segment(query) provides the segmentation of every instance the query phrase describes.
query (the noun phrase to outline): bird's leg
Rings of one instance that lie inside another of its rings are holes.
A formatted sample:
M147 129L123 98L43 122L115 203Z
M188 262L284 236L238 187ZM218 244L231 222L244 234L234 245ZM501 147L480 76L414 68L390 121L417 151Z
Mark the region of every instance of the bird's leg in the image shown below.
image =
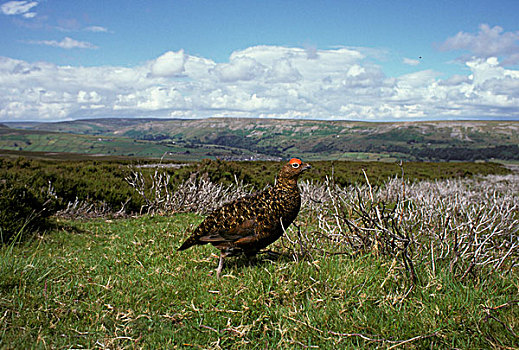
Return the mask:
M218 267L216 272L217 278L220 278L220 275L224 265L224 258L225 256L223 252L221 252L219 262Z

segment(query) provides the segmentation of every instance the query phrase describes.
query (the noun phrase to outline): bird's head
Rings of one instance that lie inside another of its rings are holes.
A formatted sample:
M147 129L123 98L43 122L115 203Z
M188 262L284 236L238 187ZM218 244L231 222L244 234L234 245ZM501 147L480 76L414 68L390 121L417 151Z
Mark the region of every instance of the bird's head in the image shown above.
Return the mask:
M296 158L292 158L290 161L283 166L279 175L279 179L297 180L300 174L307 170L311 168L310 164L306 163L303 163L300 159Z

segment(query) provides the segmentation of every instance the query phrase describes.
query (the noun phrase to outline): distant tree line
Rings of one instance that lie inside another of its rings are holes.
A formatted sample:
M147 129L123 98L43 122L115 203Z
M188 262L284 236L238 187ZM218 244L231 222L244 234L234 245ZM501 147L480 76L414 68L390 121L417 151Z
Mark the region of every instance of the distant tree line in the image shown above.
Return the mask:
M364 147L357 145L348 149L349 152L391 153L408 154L411 158L423 161L465 161L488 160L496 159L505 160L519 160L519 145L503 145L491 146L483 148L477 148L462 146L430 147L422 146L424 147L395 145L390 144L388 145L371 145ZM320 151L328 151L332 148L320 144L313 150Z
M439 148L433 148L411 149L411 153L420 159L424 159L448 161L454 160L463 161L488 160L492 159L511 160L519 160L519 146L515 145L500 145L484 148L477 148L459 147L455 146Z

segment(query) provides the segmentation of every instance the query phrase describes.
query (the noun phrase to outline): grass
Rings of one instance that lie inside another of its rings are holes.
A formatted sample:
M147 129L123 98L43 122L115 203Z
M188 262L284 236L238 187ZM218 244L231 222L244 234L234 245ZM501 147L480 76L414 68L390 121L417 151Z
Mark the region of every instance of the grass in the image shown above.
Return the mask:
M192 214L179 214L169 217L143 217L114 220L60 221L59 228L29 243L0 247L0 348L202 348L206 349L271 348L356 348L360 347L463 348L519 347L519 307L518 303L519 281L517 274L494 274L486 278L473 278L462 283L443 270L434 275L421 270L423 281L413 286L405 274L393 261L371 254L321 256L315 260L293 260L285 256L273 261L261 255L255 264L238 258L229 259L221 279L211 275L217 264L216 250L210 246L198 247L179 253L175 249L202 217Z

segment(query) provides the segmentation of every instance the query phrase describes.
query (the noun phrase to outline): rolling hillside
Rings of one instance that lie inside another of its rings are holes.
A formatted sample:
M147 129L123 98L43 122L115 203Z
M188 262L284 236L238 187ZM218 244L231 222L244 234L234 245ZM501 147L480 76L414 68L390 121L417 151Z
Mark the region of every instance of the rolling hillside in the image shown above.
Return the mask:
M145 139L141 139L107 135L86 135L61 132L5 128L0 128L0 150L25 152L37 152L52 155L57 153L64 154L85 154L98 157L113 156L148 158L159 158L163 157L178 160L193 161L205 158L231 158L236 156L253 158L254 154L247 150L215 145L204 145L184 143L180 144L149 141Z
M378 123L338 121L291 120L235 118L209 118L205 119L101 119L48 123L5 123L9 128L0 129L0 149L50 151L61 152L63 148L71 152L118 155L160 157L166 153L169 157L183 159L197 159L208 157L238 160L253 159L275 159L296 155L310 159L419 160L443 161L454 160L519 160L519 121L457 121Z

